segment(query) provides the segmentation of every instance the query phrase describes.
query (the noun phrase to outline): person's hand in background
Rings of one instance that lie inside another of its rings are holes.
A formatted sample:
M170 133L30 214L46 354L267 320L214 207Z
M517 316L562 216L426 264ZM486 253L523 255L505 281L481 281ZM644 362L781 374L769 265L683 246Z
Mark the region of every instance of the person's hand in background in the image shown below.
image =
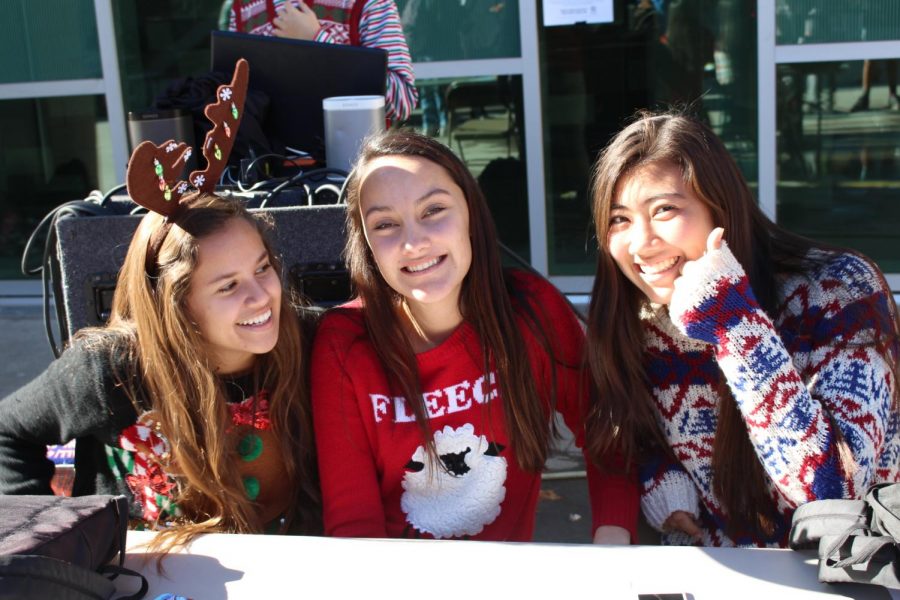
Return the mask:
M320 28L320 24L313 10L305 4L302 0L298 2L298 6L294 5L293 0L289 0L280 7L278 15L273 21L274 35L278 37L313 41Z
M624 528L616 526L601 526L597 528L593 537L593 543L601 545L629 545L631 541L630 533Z
M702 537L702 532L695 517L689 513L684 511L679 510L673 512L668 518L663 525L663 530L668 532L675 531L679 531L684 533L691 537L695 542L699 542Z

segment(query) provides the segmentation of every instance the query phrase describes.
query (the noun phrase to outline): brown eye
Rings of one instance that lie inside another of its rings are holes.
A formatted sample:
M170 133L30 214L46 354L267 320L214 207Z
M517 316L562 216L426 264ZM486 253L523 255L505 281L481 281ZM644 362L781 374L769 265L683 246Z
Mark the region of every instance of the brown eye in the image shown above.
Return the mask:
M665 205L658 207L655 212L658 214L661 213L671 212L672 211L677 210L677 207L673 205Z
M375 225L374 229L377 230L385 230L389 229L394 226L392 223L384 222Z
M445 207L441 205L432 205L425 210L424 215L426 217L441 213L445 210Z

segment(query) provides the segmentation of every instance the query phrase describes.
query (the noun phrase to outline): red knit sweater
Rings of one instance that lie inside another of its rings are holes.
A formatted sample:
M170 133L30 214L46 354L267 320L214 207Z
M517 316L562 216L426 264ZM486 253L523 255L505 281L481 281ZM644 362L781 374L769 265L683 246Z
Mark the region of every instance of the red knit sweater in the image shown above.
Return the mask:
M365 329L359 300L325 316L315 340L312 382L315 425L321 476L325 529L327 535L371 537L423 537L531 541L541 476L520 469L510 447L496 376L483 374L483 357L475 331L465 322L440 345L416 356L421 387L437 449L446 470L431 468L421 434L407 402L393 393ZM582 405L585 388L582 368L583 331L568 305L550 283L529 274L513 273L515 285L527 299L553 344L556 355L557 407L580 444L583 430ZM592 467L589 472L594 523L625 527L634 534L638 501L637 483L626 476L601 475ZM519 324L542 398L550 398L551 361L521 315Z

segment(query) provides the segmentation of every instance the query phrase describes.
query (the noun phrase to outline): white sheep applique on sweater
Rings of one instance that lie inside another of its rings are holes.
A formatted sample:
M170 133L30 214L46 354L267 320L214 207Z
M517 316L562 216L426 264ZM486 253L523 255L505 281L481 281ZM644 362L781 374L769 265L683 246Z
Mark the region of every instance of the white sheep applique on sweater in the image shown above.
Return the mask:
M507 460L499 454L503 446L488 441L485 436L475 436L473 424L467 424L455 429L449 426L434 433L434 443L443 468L434 469L435 463L428 459L424 446L420 445L413 454L402 483L404 492L401 498L401 507L407 517L407 522L418 531L430 534L438 539L476 535L499 516L506 491Z

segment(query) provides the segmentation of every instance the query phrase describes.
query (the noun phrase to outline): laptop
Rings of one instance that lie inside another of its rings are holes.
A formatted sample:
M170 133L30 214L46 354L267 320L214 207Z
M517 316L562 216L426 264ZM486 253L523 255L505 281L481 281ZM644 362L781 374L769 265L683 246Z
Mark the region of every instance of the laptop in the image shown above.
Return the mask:
M386 87L387 55L385 50L221 31L211 31L211 66L213 71L231 73L237 60L244 57L250 64L249 89L265 92L269 96L270 106L263 126L267 136L293 149L309 153L324 160L324 127L322 99L333 96L384 95Z

